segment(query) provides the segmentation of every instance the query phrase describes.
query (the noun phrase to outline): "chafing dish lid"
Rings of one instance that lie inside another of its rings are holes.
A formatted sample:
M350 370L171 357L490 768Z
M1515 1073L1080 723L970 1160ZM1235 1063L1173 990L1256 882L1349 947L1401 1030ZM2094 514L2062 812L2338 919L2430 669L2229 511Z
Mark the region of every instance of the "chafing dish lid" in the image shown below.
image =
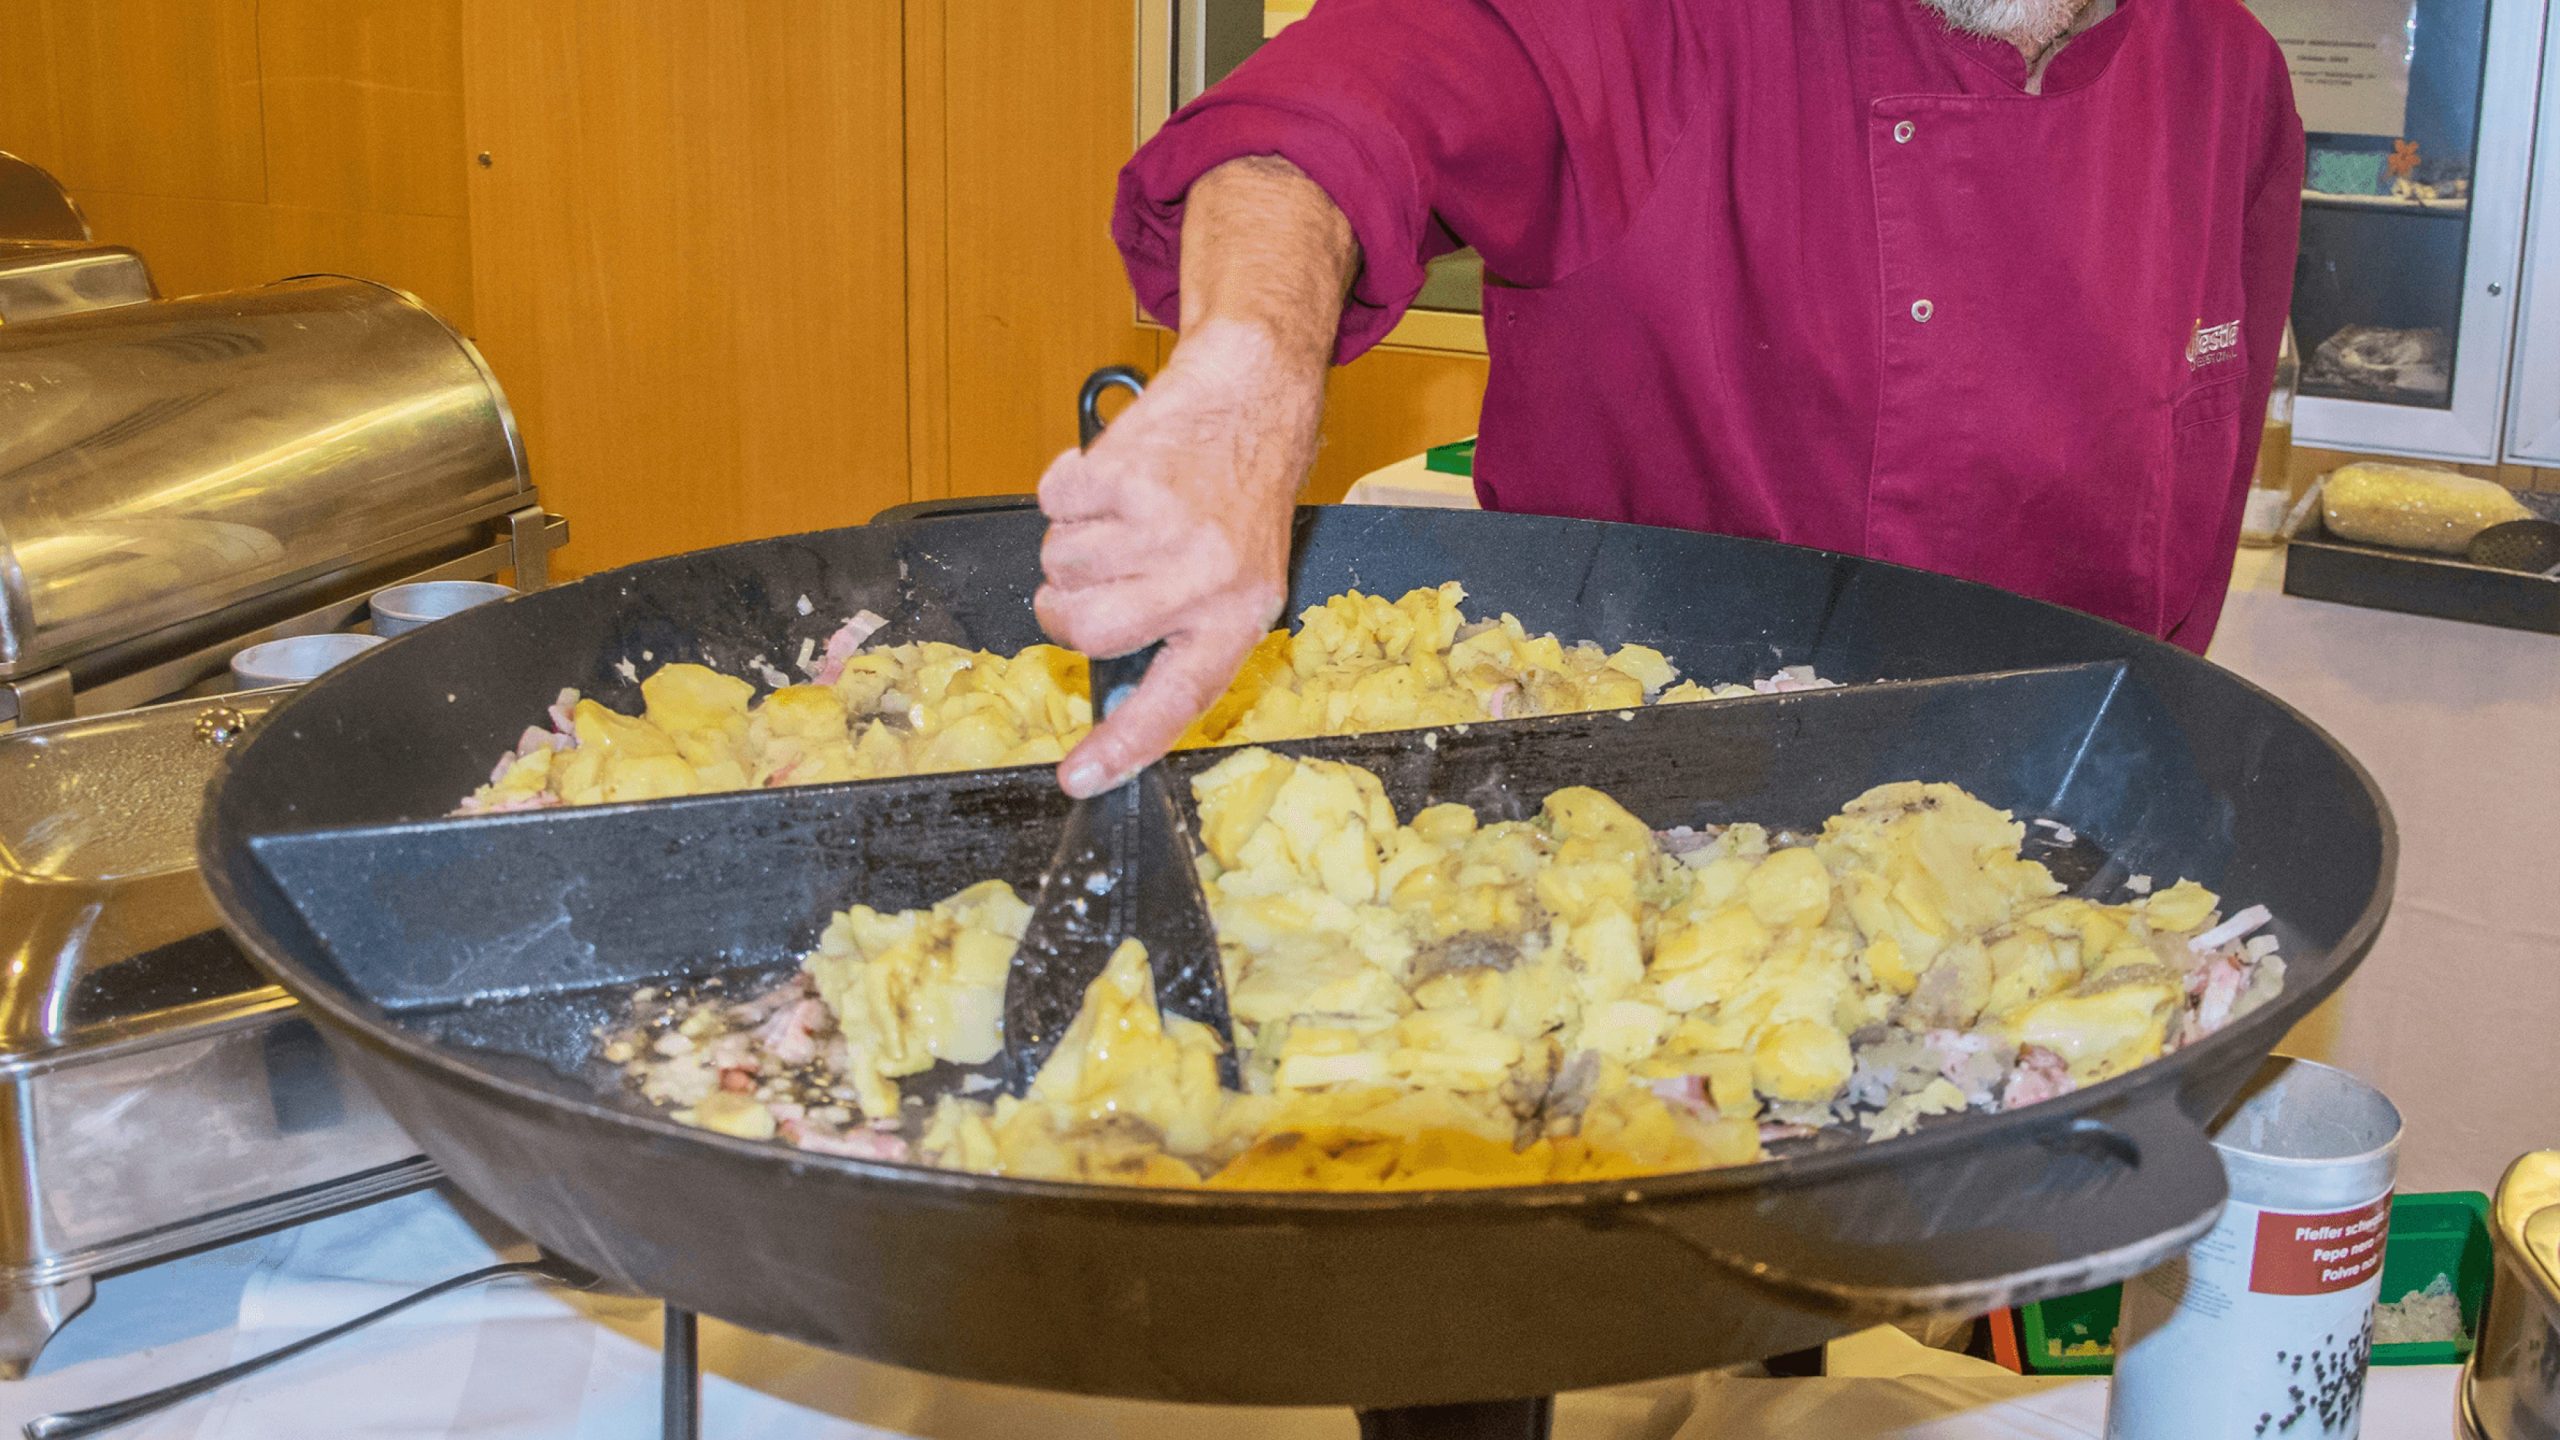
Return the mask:
M367 281L316 275L249 290L93 310L0 329L0 675L24 675L364 563L466 543L471 527L520 506L531 491L510 411L475 349L413 298Z

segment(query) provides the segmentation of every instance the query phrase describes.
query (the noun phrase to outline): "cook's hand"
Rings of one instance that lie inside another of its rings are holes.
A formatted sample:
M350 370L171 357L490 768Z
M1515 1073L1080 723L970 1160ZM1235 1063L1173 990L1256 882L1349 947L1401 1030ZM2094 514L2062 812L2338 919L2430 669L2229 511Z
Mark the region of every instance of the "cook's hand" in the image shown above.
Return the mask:
M1250 327L1210 327L1187 334L1161 373L1086 450L1060 454L1039 482L1039 504L1050 522L1042 553L1045 581L1034 601L1042 625L1059 643L1095 656L1118 656L1163 640L1140 688L1066 757L1057 774L1063 790L1079 798L1109 790L1164 753L1222 694L1247 654L1279 617L1285 600L1289 530L1294 498L1313 461L1323 399L1324 365L1278 347Z

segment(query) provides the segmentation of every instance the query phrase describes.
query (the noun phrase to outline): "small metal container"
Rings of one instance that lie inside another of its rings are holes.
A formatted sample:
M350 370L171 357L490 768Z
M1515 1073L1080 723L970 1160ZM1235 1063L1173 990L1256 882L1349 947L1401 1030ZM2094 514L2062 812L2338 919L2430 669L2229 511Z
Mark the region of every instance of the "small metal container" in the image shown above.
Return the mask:
M385 588L374 595L371 604L373 634L387 639L478 605L510 597L518 592L510 587L486 581L432 581Z
M330 633L286 638L246 647L232 657L231 669L237 688L247 690L304 684L382 642L381 636L349 633Z
M0 1096L0 1378L20 1375L55 1329L90 1300L95 1276L423 1185L436 1173L368 1092L340 1070L294 1002L247 963L220 928L193 862L193 838L204 789L223 751L281 698L271 692L160 706L0 735Z
M2461 1421L2469 1440L2560 1440L2560 1151L2539 1151L2519 1157L2504 1175L2493 1201L2490 1232L2498 1263L2479 1337L2461 1380Z

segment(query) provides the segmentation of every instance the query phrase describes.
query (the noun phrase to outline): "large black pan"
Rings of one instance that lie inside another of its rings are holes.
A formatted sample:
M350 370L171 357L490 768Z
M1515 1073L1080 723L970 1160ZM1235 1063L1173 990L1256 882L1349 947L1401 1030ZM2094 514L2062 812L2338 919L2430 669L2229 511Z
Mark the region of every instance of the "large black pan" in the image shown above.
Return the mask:
M379 649L300 693L231 757L206 809L200 860L224 916L456 1183L537 1240L623 1284L751 1327L949 1375L1099 1394L1210 1402L1403 1406L1518 1397L1678 1372L1807 1346L1869 1317L1985 1308L2123 1277L2182 1248L2218 1211L2224 1182L2200 1131L2280 1037L2365 955L2387 906L2396 846L2385 802L2353 759L2299 714L2208 664L2109 624L1939 576L1786 547L1646 528L1462 512L1332 509L1300 516L1294 598L1464 580L1473 613L1515 612L1530 630L1662 647L1693 677L1736 680L1794 663L1867 687L1608 714L1308 742L1294 748L1377 765L1401 808L1444 797L1522 814L1558 783L1599 784L1658 826L1744 818L1809 826L1873 783L1908 777L1957 781L1996 804L2061 821L2105 848L2056 857L2096 894L2135 874L2196 877L2238 904L2269 904L2291 968L2283 998L2213 1038L2123 1078L2016 1113L1962 1116L1879 1146L1816 1144L1754 1166L1615 1184L1418 1195L1252 1195L1098 1189L823 1158L682 1128L621 1098L591 1072L592 1026L640 979L786 966L839 906L918 904L989 874L1032 879L1065 809L1044 770L1004 771L472 819L439 818L564 684L631 706L620 664L781 662L860 606L892 617L888 638L943 638L1003 650L1032 642L1039 518L1016 511L921 519L729 547L637 566L454 618Z

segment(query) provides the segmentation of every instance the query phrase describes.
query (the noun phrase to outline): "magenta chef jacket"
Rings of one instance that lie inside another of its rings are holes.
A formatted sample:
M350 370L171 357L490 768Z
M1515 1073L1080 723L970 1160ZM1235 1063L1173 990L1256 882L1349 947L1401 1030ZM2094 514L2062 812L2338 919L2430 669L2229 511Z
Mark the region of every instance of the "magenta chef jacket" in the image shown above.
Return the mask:
M1915 0L1325 0L1167 124L1122 172L1114 231L1139 299L1161 320L1176 319L1182 198L1196 176L1239 155L1281 154L1316 179L1348 216L1364 255L1336 352L1345 361L1380 339L1417 294L1427 258L1470 243L1485 257L1489 378L1477 450L1477 493L1486 507L1686 527L1842 550L1976 579L2099 614L2201 652L2218 619L2292 285L2304 145L2281 52L2238 0L2126 0L2057 55L2035 95L2015 48L1954 32Z

